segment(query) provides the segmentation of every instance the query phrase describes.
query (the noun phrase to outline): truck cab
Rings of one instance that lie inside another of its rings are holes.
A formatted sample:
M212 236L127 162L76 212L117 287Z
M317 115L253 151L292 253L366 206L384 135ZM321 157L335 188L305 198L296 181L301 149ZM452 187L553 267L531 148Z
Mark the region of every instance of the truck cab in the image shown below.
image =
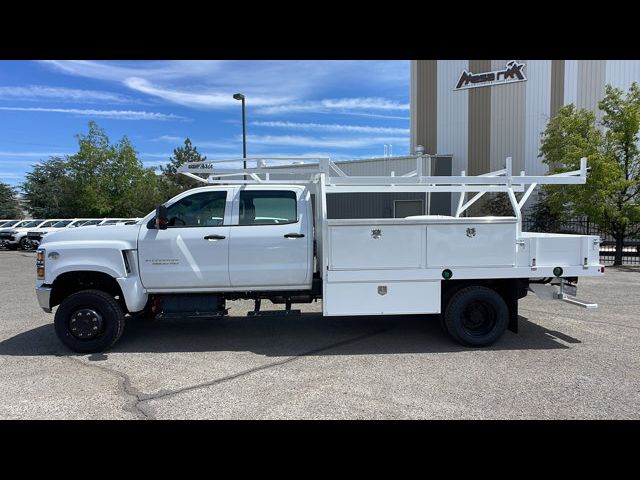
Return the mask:
M112 226L107 229L76 229L53 232L43 237L37 253L38 275L37 295L41 307L48 312L60 304L56 314L56 331L63 342L75 351L99 351L115 343L121 331L120 327L105 330L107 318L123 320L124 314L150 313L161 316L216 316L226 314L225 299L249 298L258 301L265 298L286 303L293 295L311 302L314 250L313 213L309 189L302 186L244 185L203 187L186 191L165 203L166 223L159 224L156 212L151 212L137 224ZM93 308L75 309L77 301L99 306Z
M207 292L243 289L260 290L302 290L310 288L312 275L313 227L309 189L296 186L260 186L250 185L241 187L207 187L190 190L176 197L166 204L168 221L165 228L159 229L155 221L155 213L148 214L141 223L138 239L138 253L142 286L151 292L177 292L186 290Z

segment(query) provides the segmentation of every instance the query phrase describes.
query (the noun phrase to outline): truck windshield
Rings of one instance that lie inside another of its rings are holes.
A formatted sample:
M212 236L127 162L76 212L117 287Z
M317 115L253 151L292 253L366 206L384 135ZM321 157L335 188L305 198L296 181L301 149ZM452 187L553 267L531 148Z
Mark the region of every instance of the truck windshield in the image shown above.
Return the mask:
M64 220L53 224L52 227L55 228L63 228L69 225L72 221L73 220Z
M39 226L42 228L51 227L56 223L60 221L58 220L51 220L46 222Z
M24 224L25 225L20 225L19 228L33 228L38 226L44 221L42 220L36 220L32 221L29 221Z
M9 227L17 226L15 225L21 222L17 220L13 221L11 221L3 223L1 226L2 228Z

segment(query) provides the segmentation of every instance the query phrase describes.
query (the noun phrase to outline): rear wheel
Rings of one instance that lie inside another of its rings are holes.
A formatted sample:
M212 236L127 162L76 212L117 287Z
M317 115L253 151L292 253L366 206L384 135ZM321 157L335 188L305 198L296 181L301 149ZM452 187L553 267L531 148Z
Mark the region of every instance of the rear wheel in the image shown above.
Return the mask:
M110 348L118 341L124 329L125 321L123 311L117 300L107 293L100 290L84 290L74 294L63 300L56 312L54 323L57 336L67 347L76 352L83 353L89 353L100 352Z
M447 304L444 316L444 324L449 335L464 346L478 347L489 346L501 337L508 325L509 314L507 304L500 294L490 288L482 286L471 286L462 289L455 293Z

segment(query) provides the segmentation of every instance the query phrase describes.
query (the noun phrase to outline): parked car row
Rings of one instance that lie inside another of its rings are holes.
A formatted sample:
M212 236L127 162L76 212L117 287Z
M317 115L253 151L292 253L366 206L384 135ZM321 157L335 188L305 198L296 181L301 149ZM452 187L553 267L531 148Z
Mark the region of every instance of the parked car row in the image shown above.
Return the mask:
M95 226L98 227L112 225L123 225L135 223L141 219L138 218L77 218L73 219L43 219L21 220L14 219L6 220L0 220L0 248L29 250L37 248L43 236L64 229Z

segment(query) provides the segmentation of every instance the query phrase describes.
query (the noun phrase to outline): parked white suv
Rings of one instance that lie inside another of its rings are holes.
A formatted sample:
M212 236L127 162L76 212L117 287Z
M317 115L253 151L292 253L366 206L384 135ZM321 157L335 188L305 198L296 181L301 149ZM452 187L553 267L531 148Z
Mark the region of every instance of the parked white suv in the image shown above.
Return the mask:
M85 219L73 219L55 220L47 221L44 225L39 228L29 231L27 235L28 239L26 243L26 248L36 248L42 240L42 237L48 234L65 229L66 229L79 227L92 220L84 218ZM55 222L52 225L51 222Z
M17 223L13 227L0 230L0 246L7 248L11 250L15 250L19 247L23 249L27 249L27 234L29 230L40 227L48 221L41 219L35 220L27 220Z

